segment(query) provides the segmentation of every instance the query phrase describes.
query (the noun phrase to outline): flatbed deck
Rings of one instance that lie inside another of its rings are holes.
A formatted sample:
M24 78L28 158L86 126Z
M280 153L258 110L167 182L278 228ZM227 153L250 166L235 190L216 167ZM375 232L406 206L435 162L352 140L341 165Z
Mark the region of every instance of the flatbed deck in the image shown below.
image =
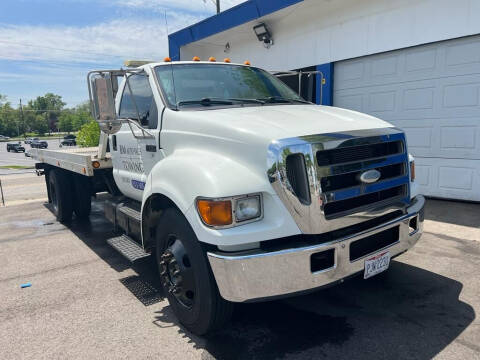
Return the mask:
M88 176L94 176L94 170L112 168L112 162L110 154L107 152L105 159L98 159L98 147L90 147L88 148L79 148L55 150L41 149L32 149L28 151L31 157L41 163L48 164L52 166L57 167L83 175ZM97 167L93 165L94 162L98 162Z

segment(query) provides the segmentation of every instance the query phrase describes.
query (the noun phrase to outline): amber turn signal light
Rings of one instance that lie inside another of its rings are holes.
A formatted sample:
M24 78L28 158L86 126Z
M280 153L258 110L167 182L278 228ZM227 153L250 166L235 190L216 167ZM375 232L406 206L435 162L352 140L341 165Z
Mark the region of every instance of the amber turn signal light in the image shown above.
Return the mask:
M223 201L207 200L203 199L197 201L197 207L199 214L202 219L204 223L210 226L223 226L232 224L232 206L230 200Z
M194 56L192 59L192 61L200 61L200 58L198 56Z
M230 63L231 61L231 59L229 58L225 58L224 61L226 63Z
M171 58L169 57L165 57L164 60L164 62L171 62Z
M244 60L244 65L250 66L251 65L250 61L246 60L245 62Z
M415 179L415 163L416 162L412 161L410 163L410 176L412 183Z
M214 57L210 57L209 60L211 62L216 62L216 58Z

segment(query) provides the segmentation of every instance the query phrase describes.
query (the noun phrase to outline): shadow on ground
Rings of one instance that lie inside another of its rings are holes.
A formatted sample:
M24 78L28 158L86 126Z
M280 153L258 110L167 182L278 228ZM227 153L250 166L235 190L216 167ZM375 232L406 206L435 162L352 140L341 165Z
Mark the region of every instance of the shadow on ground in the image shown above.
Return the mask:
M465 226L478 228L480 225L480 203L474 203L434 199L429 198L426 202L425 213L425 219Z
M390 269L385 273L365 281L360 277L353 278L340 285L319 291L309 295L264 303L238 304L231 322L223 329L206 337L198 337L189 333L179 325L169 305L153 314L152 322L161 328L177 326L180 335L187 338L196 348L205 350L203 357L221 359L273 359L296 355L302 358L399 358L430 359L438 354L475 320L475 312L471 306L459 300L462 284L452 279L397 261L392 261ZM74 220L68 227L101 258L118 272L131 267L137 274L120 280L123 285L136 296L145 307L159 302L163 297L154 262L146 259L133 267L106 244L106 239L114 235L110 225L104 217L102 205L94 201L93 214L90 221L81 223Z
M462 284L454 280L393 260L390 270L386 273L365 281L360 277L353 278L340 285L305 296L270 302L237 305L233 320L226 328L203 339L193 336L180 327L179 332L190 338L197 348L205 349L214 359L275 359L297 354L300 358L329 358L333 357L363 359L388 358L431 359L455 339L475 318L475 312L471 306L459 300ZM163 323L176 322L170 310L166 308L156 316Z

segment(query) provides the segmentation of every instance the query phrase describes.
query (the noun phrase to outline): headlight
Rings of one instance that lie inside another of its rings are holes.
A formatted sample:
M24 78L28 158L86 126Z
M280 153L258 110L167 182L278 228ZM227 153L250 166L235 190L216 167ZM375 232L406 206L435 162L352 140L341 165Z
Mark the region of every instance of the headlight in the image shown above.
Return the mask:
M235 218L237 222L240 222L257 218L261 216L261 203L259 194L254 196L247 197L241 198L236 200L235 205Z
M203 223L208 226L219 229L224 228L228 228L241 225L261 219L263 210L262 207L262 199L261 194L252 194L250 195L244 195L225 198L198 198L196 202L198 213Z

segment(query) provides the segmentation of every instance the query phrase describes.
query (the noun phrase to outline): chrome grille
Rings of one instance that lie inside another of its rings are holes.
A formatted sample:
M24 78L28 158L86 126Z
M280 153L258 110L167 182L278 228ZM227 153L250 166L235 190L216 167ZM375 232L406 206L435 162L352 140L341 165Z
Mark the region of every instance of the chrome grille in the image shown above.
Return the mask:
M409 172L407 148L403 132L395 127L378 129L354 131L346 133L337 133L313 135L295 138L283 139L273 142L269 148L268 174L273 187L303 233L323 233L366 221L393 211L404 210L409 201ZM380 173L380 177L375 183L365 184L359 179L362 173L376 168ZM301 160L302 166L292 166L291 161L295 157ZM306 201L305 191L300 190L308 187L310 201Z
M344 216L370 207L375 204L387 202L396 198L400 199L405 197L408 192L407 156L405 150L403 134L388 136L388 140L376 137L357 138L346 141L338 148L315 152L318 166L319 181L321 186L324 214L326 219ZM361 173L374 169L380 172L380 177L374 184L365 184L360 179ZM367 144L355 145L359 142Z

